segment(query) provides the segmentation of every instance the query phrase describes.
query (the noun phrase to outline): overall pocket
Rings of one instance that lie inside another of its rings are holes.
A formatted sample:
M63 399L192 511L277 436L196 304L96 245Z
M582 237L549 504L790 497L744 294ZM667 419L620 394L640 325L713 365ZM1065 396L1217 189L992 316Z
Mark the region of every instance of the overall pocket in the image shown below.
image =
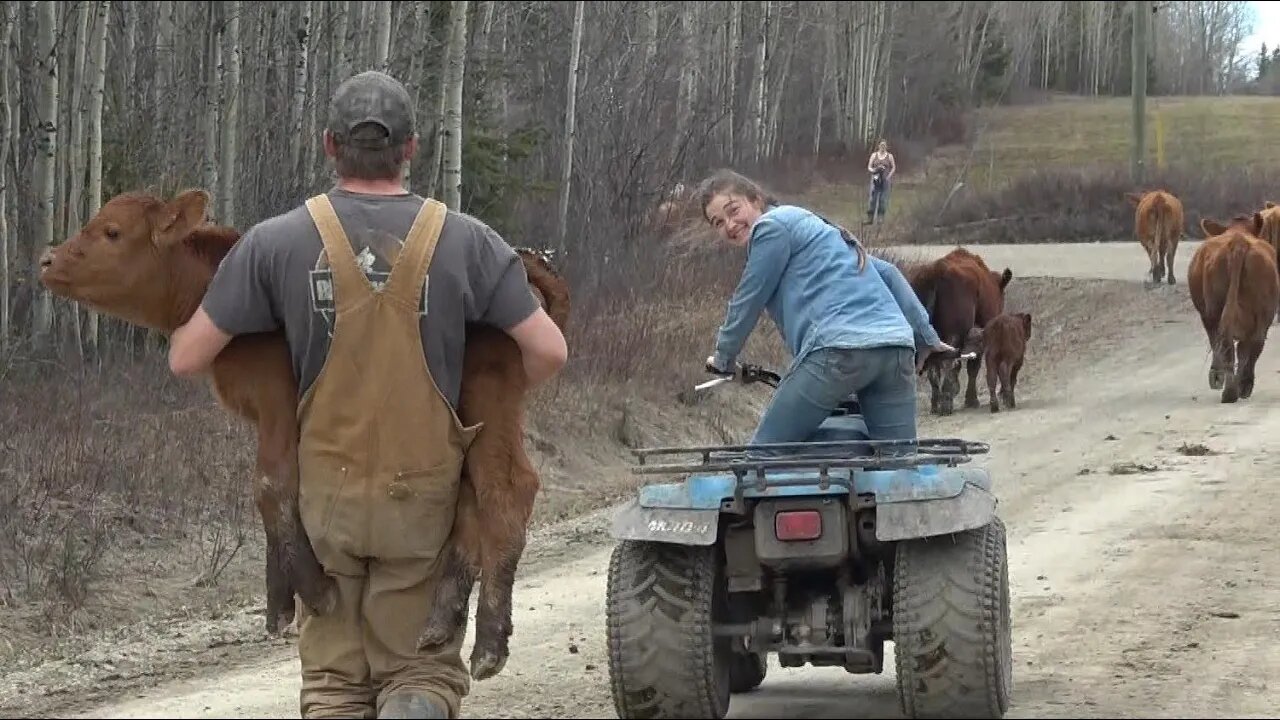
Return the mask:
M347 490L349 479L349 468L336 461L310 460L299 458L299 484L298 495L299 515L304 529L320 562L327 565L334 551L348 551L355 539L351 536L354 530L350 522L340 518L335 523L335 515Z
M434 559L440 554L452 531L459 492L462 462L460 458L443 462L431 468L401 471L384 475L376 488L371 518L372 553L380 557Z

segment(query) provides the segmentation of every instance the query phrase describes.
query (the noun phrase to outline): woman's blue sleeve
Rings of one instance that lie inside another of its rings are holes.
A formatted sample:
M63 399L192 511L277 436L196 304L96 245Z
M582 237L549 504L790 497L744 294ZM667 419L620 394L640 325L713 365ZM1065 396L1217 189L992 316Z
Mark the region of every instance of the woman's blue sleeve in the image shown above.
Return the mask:
M875 267L890 290L906 318L916 334L918 347L932 347L940 344L941 340L931 323L927 311L923 306L914 290L897 267L890 263L867 253L869 262Z
M774 218L762 218L753 229L748 259L738 286L728 306L727 315L718 333L714 355L715 365L722 369L728 369L757 323L761 312L777 288L789 255L789 243L784 226Z

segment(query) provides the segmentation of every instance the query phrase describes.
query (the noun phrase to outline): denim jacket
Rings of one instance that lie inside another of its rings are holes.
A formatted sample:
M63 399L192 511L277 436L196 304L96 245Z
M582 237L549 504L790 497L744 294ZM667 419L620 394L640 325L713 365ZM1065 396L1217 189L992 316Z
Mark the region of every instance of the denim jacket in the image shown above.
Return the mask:
M921 349L941 342L926 311L904 276L894 265L867 254L867 267L859 274L856 253L841 236L839 229L804 208L788 205L769 206L752 228L746 265L719 332L713 358L719 368L730 368L757 323L762 310L767 310L794 358L792 367L813 350L821 348L871 348L893 346Z

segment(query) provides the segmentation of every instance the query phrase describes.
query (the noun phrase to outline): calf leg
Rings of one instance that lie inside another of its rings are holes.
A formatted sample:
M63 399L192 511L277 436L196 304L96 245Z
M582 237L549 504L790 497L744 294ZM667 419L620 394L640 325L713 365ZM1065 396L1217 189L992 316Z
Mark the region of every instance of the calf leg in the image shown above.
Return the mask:
M418 640L419 649L428 652L438 652L452 643L458 635L465 633L467 622L467 610L472 590L480 571L482 539L478 505L474 489L473 474L467 469L459 488L458 502L451 536L430 614Z
M1003 360L1000 365L999 372L1002 399L1007 407L1011 409L1016 408L1016 403L1014 398L1014 394L1011 363L1007 360Z
M976 408L980 406L977 389L977 378L982 362L982 356L980 355L971 360L967 361L968 381L965 397L965 408Z
M499 488L494 483L479 487L481 504L492 511L481 550L482 560L481 580L476 621L476 637L470 661L472 677L482 681L501 672L509 655L508 640L512 632L512 599L515 574L525 546L527 529L540 481L518 441L511 451L514 457L508 484L504 484L500 495L488 496Z
M1176 255L1178 239L1176 236L1167 240L1166 247L1166 257L1165 262L1167 277L1167 284L1171 285L1175 285L1174 268L1174 260Z
M997 371L997 365L992 358L988 358L986 369L986 379L988 391L990 412L995 413L999 412L999 402L997 398L997 384L998 380Z
M264 527L266 539L265 578L267 601L265 619L267 633L277 635L294 621L294 595L295 589L290 576L287 553L281 538L281 515L276 483L264 469L261 460L258 465L258 478L254 485L254 498Z
M334 579L326 575L315 554L301 519L298 501L300 484L297 456L297 440L294 420L281 419L278 423L264 422L260 442L260 467L264 469L259 485L260 497L259 508L268 531L268 626L277 619L288 621L292 619L294 591L317 615L329 614L337 605L337 589ZM282 586L277 578L274 591L272 578L279 575L288 576L288 587ZM271 548L271 537L275 534L275 553Z
M1009 398L1008 403L1010 408L1016 408L1016 387L1018 379L1018 373L1024 361L1020 359L1014 363L1010 371L1009 378Z

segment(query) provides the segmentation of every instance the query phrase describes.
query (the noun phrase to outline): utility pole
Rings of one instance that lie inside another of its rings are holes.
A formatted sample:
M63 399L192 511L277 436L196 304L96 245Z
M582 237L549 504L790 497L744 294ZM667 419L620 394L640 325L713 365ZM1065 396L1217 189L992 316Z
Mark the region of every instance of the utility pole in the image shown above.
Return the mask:
M1147 39L1151 10L1151 0L1132 0L1133 23L1131 48L1132 56L1132 73L1131 90L1133 113L1132 125L1133 131L1132 143L1131 172L1132 179L1135 184L1142 184L1145 180L1145 111L1146 85L1148 66Z

